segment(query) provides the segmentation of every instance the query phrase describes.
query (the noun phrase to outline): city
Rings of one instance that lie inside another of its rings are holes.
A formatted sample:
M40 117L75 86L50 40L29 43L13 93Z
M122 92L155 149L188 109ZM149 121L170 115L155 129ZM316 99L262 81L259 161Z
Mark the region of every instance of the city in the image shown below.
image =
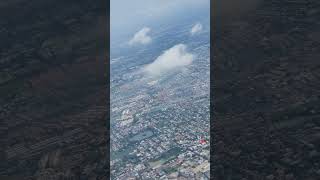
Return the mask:
M138 51L135 56L115 55L111 60L111 158L111 178L117 179L210 179L209 171L210 147L209 78L210 74L209 39L209 29L205 30L196 37L191 36L188 30L192 24L188 23L178 26L172 26L159 33L155 40L167 48L182 41L187 46L189 52L196 57L190 65L166 73L158 77L147 77L141 70L147 62L148 57L156 57L158 52L146 48ZM135 61L138 57L146 57L139 60ZM208 23L208 19L203 20Z

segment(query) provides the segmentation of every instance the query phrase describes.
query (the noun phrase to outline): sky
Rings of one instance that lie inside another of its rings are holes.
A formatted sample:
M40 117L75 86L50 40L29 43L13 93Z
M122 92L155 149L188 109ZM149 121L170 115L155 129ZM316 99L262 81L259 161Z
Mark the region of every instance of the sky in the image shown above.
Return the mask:
M135 30L140 29L144 26L149 26L156 23L160 20L171 18L175 18L181 15L194 16L197 12L201 12L202 9L208 9L210 4L210 0L111 0L110 8L111 30L111 36L118 34L131 33Z
M124 47L130 49L136 49L150 47L151 49L154 38L153 33L157 31L159 26L171 26L177 23L185 22L190 23L190 28L187 32L191 36L197 36L202 33L203 26L199 20L204 17L210 16L210 0L111 0L110 14L111 24L111 52L118 47ZM190 65L196 57L196 55L189 52L189 48L186 44L178 43L158 53L157 58L153 59L150 64L145 65L142 70L147 77L158 78L169 72L179 70L186 66Z

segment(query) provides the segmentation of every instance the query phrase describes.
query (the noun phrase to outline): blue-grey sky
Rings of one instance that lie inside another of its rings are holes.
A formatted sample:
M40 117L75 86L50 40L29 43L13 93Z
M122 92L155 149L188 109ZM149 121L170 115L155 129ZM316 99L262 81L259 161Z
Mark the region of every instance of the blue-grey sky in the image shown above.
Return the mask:
M137 28L144 26L150 26L150 24L164 19L182 15L191 16L195 15L195 13L200 12L204 9L204 11L209 11L210 0L111 0L110 14L111 22L111 34L119 33L132 30L133 32Z

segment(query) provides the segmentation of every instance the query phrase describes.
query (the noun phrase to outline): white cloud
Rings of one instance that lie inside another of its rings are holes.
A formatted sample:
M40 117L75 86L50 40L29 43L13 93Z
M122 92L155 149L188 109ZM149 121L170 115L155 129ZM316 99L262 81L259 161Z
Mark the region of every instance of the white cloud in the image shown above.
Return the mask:
M172 70L181 68L190 64L191 64L195 56L187 51L187 46L183 44L178 44L165 51L150 64L144 67L144 71L148 74L152 76L157 76Z
M151 42L152 40L152 39L148 34L151 30L150 28L146 27L142 28L141 30L136 33L135 34L131 40L129 42L130 45L137 44L147 44Z
M194 25L190 31L191 34L193 35L202 31L203 27L201 23L198 23Z

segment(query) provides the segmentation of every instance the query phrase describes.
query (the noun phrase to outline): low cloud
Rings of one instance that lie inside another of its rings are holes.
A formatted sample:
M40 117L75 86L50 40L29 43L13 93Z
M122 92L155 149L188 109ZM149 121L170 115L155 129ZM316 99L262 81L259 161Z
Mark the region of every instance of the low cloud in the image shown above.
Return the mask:
M187 51L187 46L183 44L178 44L166 50L150 64L144 67L144 71L148 74L152 76L158 76L168 72L169 71L181 68L190 64L191 64L194 59L195 56Z
M129 42L130 45L139 44L147 44L151 42L152 40L152 39L148 34L151 30L150 28L146 27L143 28L139 31L136 33L135 34L131 40Z
M191 35L197 34L198 33L202 31L203 27L201 23L198 23L194 25L190 31Z

